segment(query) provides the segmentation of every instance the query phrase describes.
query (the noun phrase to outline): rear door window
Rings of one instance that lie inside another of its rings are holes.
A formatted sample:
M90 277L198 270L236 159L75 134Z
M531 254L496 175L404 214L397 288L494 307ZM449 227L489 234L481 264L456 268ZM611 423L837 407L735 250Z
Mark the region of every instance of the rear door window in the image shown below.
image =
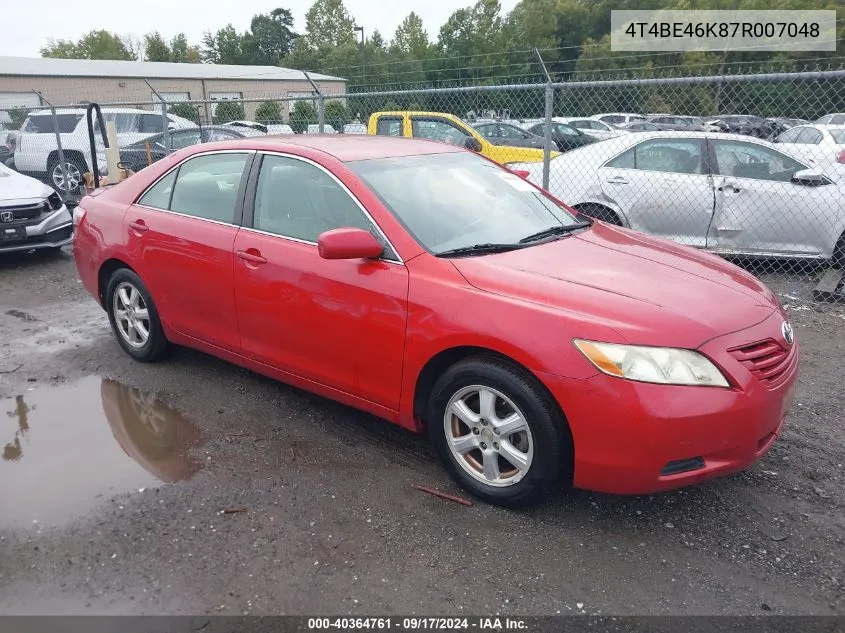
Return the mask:
M380 117L377 122L376 131L376 135L392 136L399 137L403 136L402 127L402 118L398 117Z
M81 114L57 114L54 122L54 117L50 114L38 115L31 116L26 120L23 131L26 133L58 133L72 133L83 118Z

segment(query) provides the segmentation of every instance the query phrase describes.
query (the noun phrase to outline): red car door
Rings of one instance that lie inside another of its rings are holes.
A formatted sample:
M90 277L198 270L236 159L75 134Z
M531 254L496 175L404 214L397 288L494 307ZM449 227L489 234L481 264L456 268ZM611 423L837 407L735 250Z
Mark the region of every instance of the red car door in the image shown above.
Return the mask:
M349 227L367 228L383 238L355 199L325 170L301 159L268 154L263 157L253 199L246 202L245 226L235 239L235 293L244 354L262 363L357 396L397 411L399 404L407 311L408 271L388 245L382 260L325 260L319 256L316 243L319 234L332 228ZM253 228L246 228L251 215Z
M183 334L234 353L241 349L234 295L233 264L233 247L240 223L245 177L254 152L218 152L198 156L187 161L154 184L125 215L128 238L127 245L133 265L153 296L164 323Z

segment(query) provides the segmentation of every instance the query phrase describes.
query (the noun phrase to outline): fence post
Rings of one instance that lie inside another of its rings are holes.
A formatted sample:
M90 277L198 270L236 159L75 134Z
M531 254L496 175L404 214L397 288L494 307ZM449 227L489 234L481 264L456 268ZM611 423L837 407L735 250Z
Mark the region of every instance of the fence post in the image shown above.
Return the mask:
M318 119L318 133L322 134L324 133L325 117L325 100L324 96L315 82L311 78L307 71L303 71L303 73L311 85L318 98L318 105L317 109Z
M548 190L549 186L549 181L552 139L551 140L554 97L554 90L551 78L548 72L538 49L534 48L547 80L545 88L545 112L544 135L544 146L543 163L542 188Z
M168 155L171 151L171 147L169 131L169 120L167 114L168 110L167 103L164 99L152 86L146 79L143 79L155 96L159 98L160 103L163 128L163 138L165 150Z
M56 108L52 103L45 99L43 95L39 92L34 90L35 94L45 103L48 105L51 111L58 152L58 156L62 175L63 188L60 189L63 202L67 201L68 194L70 193L70 185L68 181L67 165L66 163L61 140ZM52 173L50 174L51 182L55 182ZM96 160L96 157L92 157L92 160Z

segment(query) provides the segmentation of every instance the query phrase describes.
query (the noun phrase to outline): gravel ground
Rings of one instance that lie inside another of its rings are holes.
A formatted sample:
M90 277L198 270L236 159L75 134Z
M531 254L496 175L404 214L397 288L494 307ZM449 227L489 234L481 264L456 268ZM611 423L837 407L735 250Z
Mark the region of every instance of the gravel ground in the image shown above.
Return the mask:
M130 361L112 338L105 315L81 287L69 252L0 258L0 448L0 613L371 614L556 614L845 614L845 521L843 488L845 308L809 304L807 282L784 275L767 280L789 306L803 353L797 398L781 440L750 471L685 490L656 496L618 497L580 492L563 493L542 507L514 512L477 503L467 507L417 492L414 483L457 493L423 439L374 418L286 386L196 352L180 349L165 364L145 365Z

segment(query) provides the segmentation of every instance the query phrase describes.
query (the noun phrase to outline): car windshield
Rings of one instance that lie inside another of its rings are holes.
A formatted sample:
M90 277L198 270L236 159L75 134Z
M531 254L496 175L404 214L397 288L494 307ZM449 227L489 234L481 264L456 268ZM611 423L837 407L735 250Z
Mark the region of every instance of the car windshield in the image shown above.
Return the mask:
M456 152L450 153L353 161L348 164L370 187L423 247L435 254L482 244L518 244L520 240L547 229L580 225L580 221L564 208L520 177L475 154Z

